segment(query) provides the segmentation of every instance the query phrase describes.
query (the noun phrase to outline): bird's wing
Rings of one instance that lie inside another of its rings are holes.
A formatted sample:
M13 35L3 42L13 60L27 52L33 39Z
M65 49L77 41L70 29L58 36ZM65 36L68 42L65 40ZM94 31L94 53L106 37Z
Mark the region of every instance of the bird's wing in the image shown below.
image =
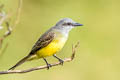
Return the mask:
M55 35L54 32L48 32L44 34L38 39L38 40L33 47L30 53L31 54L33 54L40 49L45 47L53 40Z

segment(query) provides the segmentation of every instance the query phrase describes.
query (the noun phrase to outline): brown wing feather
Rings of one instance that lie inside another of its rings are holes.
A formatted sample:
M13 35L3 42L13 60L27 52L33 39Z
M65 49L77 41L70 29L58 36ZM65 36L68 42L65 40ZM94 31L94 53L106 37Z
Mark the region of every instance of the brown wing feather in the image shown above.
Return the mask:
M40 49L46 47L54 38L54 34L55 36L54 32L49 32L44 34L40 37L40 38L35 44L33 47L31 52L29 53L32 54L33 54Z

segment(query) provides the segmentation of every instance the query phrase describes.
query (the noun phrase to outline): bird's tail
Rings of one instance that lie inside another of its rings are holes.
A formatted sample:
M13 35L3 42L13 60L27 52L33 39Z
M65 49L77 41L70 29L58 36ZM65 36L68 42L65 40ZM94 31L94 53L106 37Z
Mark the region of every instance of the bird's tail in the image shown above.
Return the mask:
M13 70L18 66L22 64L26 61L28 60L26 59L28 59L33 55L30 54L26 56L22 59L9 69L9 70Z

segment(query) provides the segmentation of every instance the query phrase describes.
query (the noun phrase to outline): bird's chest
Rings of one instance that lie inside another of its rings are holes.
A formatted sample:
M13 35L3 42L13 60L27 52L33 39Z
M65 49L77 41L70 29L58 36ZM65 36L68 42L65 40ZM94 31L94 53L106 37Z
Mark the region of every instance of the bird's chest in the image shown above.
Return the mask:
M62 49L67 39L68 38L62 35L56 35L58 36L54 36L56 37L52 40L50 44L49 44L45 47L38 51L37 53L40 57L44 57L53 55L54 54Z

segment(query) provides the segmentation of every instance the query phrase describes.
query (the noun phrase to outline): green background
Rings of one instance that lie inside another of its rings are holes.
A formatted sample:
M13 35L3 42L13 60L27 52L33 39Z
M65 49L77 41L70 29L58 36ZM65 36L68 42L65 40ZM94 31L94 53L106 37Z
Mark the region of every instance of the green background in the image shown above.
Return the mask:
M47 69L27 73L23 74L18 74L0 75L0 80L120 80L120 21L120 0L23 0L22 12L20 18L20 22L14 30L12 34L4 40L4 43L2 48L1 51L3 50L6 44L8 44L8 46L4 53L0 52L0 71L5 70L6 70L16 63L18 61L29 53L33 45L37 40L40 36L43 33L51 27L55 25L57 21L58 21L62 18L66 18L67 17L71 18L77 22L79 22L85 26L77 28L76 28L71 31L69 37L69 38L66 44L60 53L61 54L57 54L59 57L64 58L69 57L71 54L71 50L72 44L74 44L78 41L80 41L80 46L77 51L76 53L76 57L73 62L66 63L62 66L60 66L54 67L49 69L51 70L45 70ZM13 14L11 19L9 20L11 25L12 25L15 20L16 12L16 10L18 6L18 0L1 0L0 3L5 5L4 10L6 13L9 12ZM42 65L46 64L45 63L41 58L40 60L30 61L32 62L27 62L24 64L18 67L17 69L25 69ZM52 57L48 57L47 59L49 63L53 63L57 61L57 60ZM1 37L6 29L4 25L4 29L0 31L0 35Z

